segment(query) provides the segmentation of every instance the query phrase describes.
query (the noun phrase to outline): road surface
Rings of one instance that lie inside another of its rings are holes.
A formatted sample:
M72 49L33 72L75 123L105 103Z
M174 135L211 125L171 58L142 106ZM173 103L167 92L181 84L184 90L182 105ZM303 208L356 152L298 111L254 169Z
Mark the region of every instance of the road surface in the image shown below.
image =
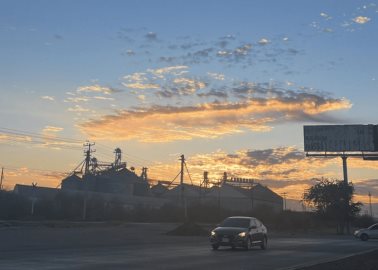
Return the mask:
M213 269L221 270L226 269L243 270L248 269L261 270L282 269L329 260L360 252L378 248L378 241L361 242L349 236L311 237L284 237L274 236L270 239L268 250L261 250L257 247L249 251L222 248L217 251L212 251L206 237L188 237L168 236L164 233L174 228L175 224L144 224L132 223L115 226L62 228L32 227L18 227L0 228L0 269L8 270L33 269L60 269L64 270L85 269L184 269L208 270Z

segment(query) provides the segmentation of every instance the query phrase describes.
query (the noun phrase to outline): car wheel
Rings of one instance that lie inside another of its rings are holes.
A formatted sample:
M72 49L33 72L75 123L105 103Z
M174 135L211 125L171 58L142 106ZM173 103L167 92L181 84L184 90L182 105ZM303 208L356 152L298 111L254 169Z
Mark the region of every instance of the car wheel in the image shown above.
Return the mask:
M268 237L264 236L263 240L260 246L262 250L263 248L263 250L267 249L267 238Z
M219 245L214 244L213 246L212 244L212 249L214 250L218 250L219 246Z
M367 241L368 239L368 235L366 234L362 234L360 237L361 240L363 241Z
M246 251L247 250L250 250L252 247L251 237L250 239L249 237L245 246Z

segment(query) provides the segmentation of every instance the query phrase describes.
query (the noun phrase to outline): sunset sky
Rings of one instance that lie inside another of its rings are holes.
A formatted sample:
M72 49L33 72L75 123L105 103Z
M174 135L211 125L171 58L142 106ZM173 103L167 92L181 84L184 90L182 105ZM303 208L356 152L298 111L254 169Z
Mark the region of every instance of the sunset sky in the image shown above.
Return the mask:
M287 192L289 198L300 199L304 189L315 183L314 177L342 178L341 159L306 158L303 151L303 124L377 124L378 105L378 1L303 1L299 0L277 1L215 1L144 0L126 1L36 1L0 0L0 165L5 168L5 188L12 189L15 183L30 184L35 181L40 186L58 186L64 174L74 169L83 159L82 144L87 140L95 142L96 156L101 161L113 161L113 149L119 147L124 151L124 160L139 173L143 165L149 167L149 178L171 180L179 171L179 155L185 154L193 180L199 182L205 169L211 180L216 180L226 171L231 176L257 179L280 194ZM366 202L369 190L374 196L373 201L378 202L378 162L349 159L349 178L355 185L359 199Z

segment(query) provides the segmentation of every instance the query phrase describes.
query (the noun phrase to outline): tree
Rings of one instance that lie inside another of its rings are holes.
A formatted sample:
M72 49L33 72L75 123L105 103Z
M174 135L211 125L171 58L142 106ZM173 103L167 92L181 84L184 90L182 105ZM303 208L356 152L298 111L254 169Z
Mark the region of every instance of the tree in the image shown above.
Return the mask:
M343 234L345 226L349 229L348 225L353 218L355 218L361 209L362 203L359 202L355 203L352 200L354 192L354 188L352 184L345 184L344 181L321 179L318 183L311 187L304 195L304 200L309 203L314 205L317 213L327 219L336 222L337 232Z

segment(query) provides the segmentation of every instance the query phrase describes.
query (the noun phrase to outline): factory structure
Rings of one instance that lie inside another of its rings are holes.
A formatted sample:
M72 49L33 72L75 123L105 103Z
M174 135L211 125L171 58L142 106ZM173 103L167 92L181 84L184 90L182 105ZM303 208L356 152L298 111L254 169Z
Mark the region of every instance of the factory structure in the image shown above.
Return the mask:
M40 187L34 184L30 186L17 184L14 188L14 192L34 200L46 198L54 198L58 193L77 194L85 196L100 196L106 201L116 201L120 203L126 208L134 208L138 206L143 206L153 208L159 208L167 204L183 205L200 204L212 205L230 210L248 211L263 207L267 207L277 212L283 211L283 198L265 186L252 179L229 177L225 171L222 179L215 181L209 181L208 172L204 172L200 185L189 184L184 182L184 168L189 173L183 154L181 158L181 170L173 181L152 181L148 177L148 168L143 167L139 176L134 167L128 167L126 162L122 162L122 151L118 148L114 150L115 158L113 163L99 162L93 155L93 143L85 143L85 158L68 176L61 181L61 188ZM178 176L180 181L174 182Z

